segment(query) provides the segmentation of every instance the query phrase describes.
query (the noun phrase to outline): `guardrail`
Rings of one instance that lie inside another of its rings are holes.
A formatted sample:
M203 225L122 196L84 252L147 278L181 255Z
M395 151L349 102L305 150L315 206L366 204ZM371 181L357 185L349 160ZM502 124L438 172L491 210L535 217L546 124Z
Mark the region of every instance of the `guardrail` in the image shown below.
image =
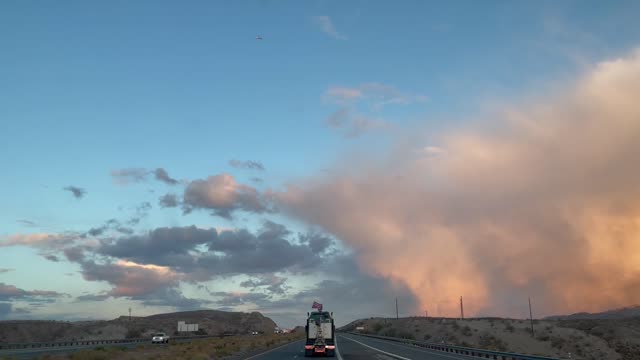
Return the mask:
M109 339L87 340L64 341L46 342L20 343L0 343L0 350L10 350L29 349L48 348L71 347L84 346L114 344L149 343L151 342L151 338L133 338L131 339ZM180 340L190 340L204 338L234 336L231 334L225 334L223 335L204 335L182 336L171 337L169 341Z
M399 338L348 332L350 334L374 338L403 343L425 348L432 350L481 358L500 360L561 360L556 358L528 355L505 352L501 352L449 345L419 341L408 339Z

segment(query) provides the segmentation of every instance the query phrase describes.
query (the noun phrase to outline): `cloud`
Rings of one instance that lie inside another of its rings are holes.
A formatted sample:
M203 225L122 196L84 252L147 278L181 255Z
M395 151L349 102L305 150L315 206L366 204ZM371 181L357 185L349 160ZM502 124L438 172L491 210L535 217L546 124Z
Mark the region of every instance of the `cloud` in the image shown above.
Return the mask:
M428 102L426 95L402 92L395 87L390 85L378 83L364 83L354 87L332 86L327 89L323 97L326 101L342 105L347 105L359 102L365 103L369 107L374 110L381 110L384 106L393 104L400 105L405 105Z
M229 161L229 165L235 168L246 169L256 170L260 171L264 171L265 169L262 163L255 161L250 160L244 161L239 160L235 159L233 159Z
M126 185L134 183L138 183L146 181L149 175L149 171L143 168L127 168L123 169L112 170L110 173L115 183L121 185Z
M101 302L109 299L112 297L108 294L85 294L87 295L83 295L76 297L76 301L79 302Z
M252 310L259 311L270 317L283 326L295 326L300 324L304 319L305 312L309 311L314 300L323 303L325 309L336 312L337 326L344 325L356 319L374 316L390 317L395 315L395 298L398 297L400 316L409 316L423 314L422 310L416 313L414 309L418 308L418 301L408 288L401 283L363 274L351 255L335 255L317 269L317 273L322 275L318 281L309 281L306 289L294 292L287 288L286 296L277 296L273 293L252 292L248 294L244 293L220 293L226 306L236 306L249 303L256 304ZM268 279L258 279L243 282L246 288L255 284L269 283ZM246 297L251 294L259 294L252 297Z
M15 270L16 269L4 268L0 268L0 274L10 272Z
M67 296L66 294L53 291L37 290L26 290L18 288L16 286L3 283L0 283L0 301L9 301L22 300L36 302L45 301L65 296Z
M355 101L364 97L363 90L358 88L351 88L347 87L333 86L328 89L325 94L325 97L334 101L339 102L346 102L346 103Z
M169 268L178 273L187 281L204 281L216 276L226 276L238 274L266 274L282 271L297 272L310 270L315 266L320 266L325 260L323 252L313 252L313 246L325 246L315 244L322 235L302 236L303 242L294 242L294 234L282 225L271 222L265 222L262 228L255 234L244 229L218 231L214 229L204 229L193 226L186 227L158 228L143 235L105 239L95 251L98 255L140 264L153 264Z
M445 152L445 150L439 147L433 146L427 146L422 149L422 151L423 153L428 156L436 156L441 154Z
M312 232L300 237L301 241L309 246L314 253L321 253L330 248L334 243L333 239L321 233L316 233Z
M73 196L77 199L83 198L86 193L86 190L75 186L68 186L62 189L71 192Z
M196 265L197 257L192 255L198 245L208 244L217 238L217 233L215 229L201 229L194 226L188 227L158 228L143 235L126 237L115 240L111 239L103 241L97 252L114 258L123 259L135 262L165 266L169 266L181 272L190 272Z
M10 235L4 239L0 239L0 247L19 246L27 246L39 248L58 249L74 242L76 238L72 235L62 234L34 233L29 234L18 234Z
M107 294L114 297L132 297L148 295L162 289L176 286L179 279L179 275L167 267L148 264L138 264L130 261L118 260L119 261L100 264L90 261L85 261L81 262L82 271L81 272L85 280L90 281L103 281L108 283L114 287Z
M359 136L373 129L388 127L388 123L381 119L368 118L358 114L354 115L351 114L351 110L347 108L342 108L331 114L325 121L326 125L333 128L338 129L347 137L351 138Z
M640 157L640 102L640 51L631 56L601 63L558 94L517 104L505 104L477 125L436 134L410 129L411 137L402 137L387 158L362 159L348 171L338 172L327 178L300 182L275 195L282 210L291 216L319 226L352 248L363 270L370 274L403 283L419 298L419 309L431 309L434 314L453 316L458 310L457 298L464 296L468 313L524 316L527 297L532 293L540 314L593 311L637 303L640 290L640 246L638 241L640 212L640 167L635 165ZM441 151L417 152L427 144L436 144Z
M262 287L271 294L283 295L289 287L286 284L286 278L277 276L273 274L270 274L241 282L239 286L246 288L252 288L252 291Z
M166 194L159 198L159 205L164 208L178 207L180 204L177 195L173 194Z
M261 178L257 177L254 177L250 178L251 181L255 183L262 183L265 181Z
M150 202L145 201L137 205L135 209L135 214L132 218L127 221L127 224L132 226L135 225L139 224L142 219L148 216L149 211L153 208Z
M169 185L174 185L178 184L178 180L174 179L170 177L165 169L161 168L154 169L154 173L155 179Z
M138 300L147 306L167 306L175 308L180 311L195 310L205 309L205 305L213 304L213 301L208 299L203 299L187 298L177 288L164 288L154 293L142 296L136 296L131 298L134 300Z
M20 220L16 220L16 222L28 227L35 227L38 225L34 222L29 220L23 219L18 219Z
M55 255L49 254L44 256L45 258L46 259L53 262L58 262L61 260Z
M111 219L107 221L101 226L91 228L82 236L86 237L88 235L93 237L100 236L108 232L116 232L122 234L129 234L133 233L133 229L123 226L117 219Z
M230 219L234 211L241 210L256 213L263 213L269 211L264 201L256 190L249 186L237 183L234 177L228 174L222 174L211 176L203 180L195 180L189 183L184 192L183 207L187 213L195 209L205 209L212 210L215 215Z
M318 26L324 33L336 39L341 40L347 40L347 37L336 30L334 24L329 16L313 16L312 19L313 23Z
M346 137L356 137L370 130L389 128L391 124L377 116L367 115L368 112L378 112L388 105L393 104L410 105L408 104L419 103L427 101L426 95L405 93L392 86L378 83L365 83L354 87L333 86L328 88L323 97L326 101L340 105L342 107L329 115L325 120L325 124L331 128L340 129ZM365 109L364 113L355 109L359 107Z
M179 183L179 181L169 176L168 172L163 168L157 168L154 170L150 170L143 168L127 168L123 169L112 170L110 173L115 183L119 185L126 185L136 183L146 182L149 178L149 175L153 174L153 178L156 180L169 185L175 185Z
M12 304L10 303L4 303L0 302L0 320L8 318L9 314L11 314L12 310Z

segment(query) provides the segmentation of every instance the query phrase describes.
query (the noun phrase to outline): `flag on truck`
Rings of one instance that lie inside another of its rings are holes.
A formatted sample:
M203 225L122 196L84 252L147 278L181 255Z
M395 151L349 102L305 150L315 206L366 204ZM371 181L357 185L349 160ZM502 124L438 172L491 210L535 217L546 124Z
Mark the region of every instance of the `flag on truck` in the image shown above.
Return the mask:
M317 311L322 311L323 306L321 306L323 305L319 303L315 301L314 300L312 307L312 308L317 309L319 310Z

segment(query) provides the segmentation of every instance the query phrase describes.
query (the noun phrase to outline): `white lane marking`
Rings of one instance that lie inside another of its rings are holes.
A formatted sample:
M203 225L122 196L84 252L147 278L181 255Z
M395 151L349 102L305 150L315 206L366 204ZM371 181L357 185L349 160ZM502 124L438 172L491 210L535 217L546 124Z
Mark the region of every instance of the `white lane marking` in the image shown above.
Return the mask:
M378 349L368 345L361 342L345 336L343 335L344 338L350 341L352 341L378 352L379 352L397 359L404 360L412 360L412 359L404 357Z
M280 346L252 356L244 359L245 360L253 359L271 352L276 350L293 344L299 342L303 341L301 340L296 341L290 342Z
M372 341L407 349L417 350L431 355L448 358L456 360L461 360L459 356L477 359L477 357L463 354L456 354L457 358L447 354L443 354L441 351L435 350L427 349L409 344L403 343L396 343L374 338L370 338Z
M343 360L343 359L339 351L338 342L338 337L336 334L335 339L335 343L334 345L336 346L335 351L336 355L338 359L339 360Z

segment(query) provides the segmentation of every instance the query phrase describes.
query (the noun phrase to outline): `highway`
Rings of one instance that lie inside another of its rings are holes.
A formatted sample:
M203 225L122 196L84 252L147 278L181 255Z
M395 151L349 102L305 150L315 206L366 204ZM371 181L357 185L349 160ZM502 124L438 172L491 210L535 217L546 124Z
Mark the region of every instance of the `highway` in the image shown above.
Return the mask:
M424 349L389 341L348 334L337 334L337 353L334 359L339 360L390 360L394 359L407 360L452 360L471 359L471 357L462 355L446 354L440 352ZM271 350L261 354L245 358L244 360L279 360L294 359L301 360L304 356L303 341L297 341Z

